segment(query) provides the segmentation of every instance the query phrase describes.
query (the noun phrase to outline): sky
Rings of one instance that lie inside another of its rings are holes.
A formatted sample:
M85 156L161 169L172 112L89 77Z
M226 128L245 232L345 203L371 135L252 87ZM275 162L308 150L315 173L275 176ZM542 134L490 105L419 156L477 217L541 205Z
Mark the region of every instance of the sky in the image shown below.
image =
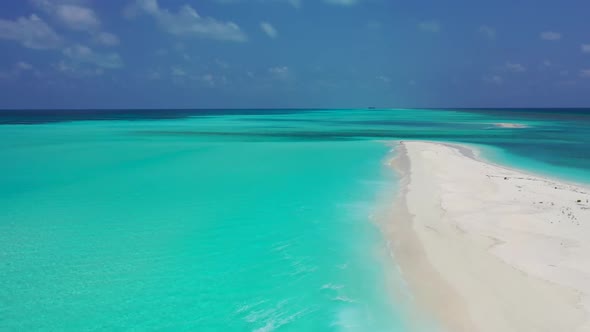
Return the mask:
M311 108L400 107L404 108L449 107L590 107L590 3L586 0L446 0L197 0L4 0L0 5L0 109L36 108Z

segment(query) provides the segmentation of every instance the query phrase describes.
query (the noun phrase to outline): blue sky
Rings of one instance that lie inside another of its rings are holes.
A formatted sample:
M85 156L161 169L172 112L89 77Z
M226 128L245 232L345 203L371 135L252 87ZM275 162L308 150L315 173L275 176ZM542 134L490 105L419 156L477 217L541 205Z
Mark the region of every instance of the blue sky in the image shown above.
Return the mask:
M462 0L437 1L339 0L141 0L100 1L95 0L13 0L0 3L0 108L191 108L258 107L575 107L590 106L590 4L584 0L508 0L486 1Z

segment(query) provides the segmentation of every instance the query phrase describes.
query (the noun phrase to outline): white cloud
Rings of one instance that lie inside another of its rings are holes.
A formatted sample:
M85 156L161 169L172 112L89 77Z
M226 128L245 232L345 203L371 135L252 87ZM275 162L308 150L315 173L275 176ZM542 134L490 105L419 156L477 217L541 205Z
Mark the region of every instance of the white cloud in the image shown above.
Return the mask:
M93 9L78 4L74 1L54 0L32 0L32 3L37 7L41 9L53 17L62 24L71 29L83 31L95 31L100 27L101 23Z
M147 73L146 77L151 80L158 80L162 78L162 73L161 75L160 71L152 69Z
M222 85L226 85L230 82L229 81L226 76L222 75L217 75L217 76L210 73L206 73L208 74L201 75L200 77L196 77L197 80L205 84L210 87L213 87Z
M581 77L586 78L590 78L590 69L583 69L582 71L581 69L579 73Z
M300 8L302 4L302 1L300 0L287 0L288 3L292 5L292 6L296 8ZM279 1L283 1L285 0L281 0Z
M22 61L18 61L10 70L4 71L0 71L0 79L12 79L16 78L20 76L25 72L30 73L38 77L40 76L40 72L34 69L33 65L29 63Z
M590 54L590 44L582 44L581 47L581 51L584 53Z
M211 74L205 74L200 77L200 80L210 86L214 86L215 85L214 76Z
M161 48L157 50L153 53L157 56L165 56L169 54L169 50L167 49Z
M376 77L378 81L379 80L383 82L383 83L388 84L391 82L391 78L387 76L381 75Z
M505 69L512 72L518 72L516 73L524 72L526 71L526 67L524 65L517 63L513 63L509 62L505 64Z
M120 42L119 38L115 35L107 32L101 32L95 35L95 39L98 43L103 45L106 46L115 46L119 44Z
M335 5L344 6L351 6L355 5L359 3L359 0L324 0L326 3Z
M97 53L88 47L83 45L74 45L63 50L63 54L74 62L80 64L91 64L101 68L112 69L123 67L123 62L119 54L115 53Z
M84 5L80 0L30 0L34 5L45 12L62 25L70 29L78 31L83 31L89 33L97 43L106 46L115 46L119 44L119 38L114 34L102 31L101 26L102 23L93 9Z
M19 42L22 46L33 49L50 49L59 47L62 43L62 38L48 25L40 18L37 15L33 14L28 17L21 17L14 21L8 20L0 19L0 39L13 40Z
M268 72L275 78L280 79L288 79L291 75L290 69L286 66L279 66L275 67L268 68Z
M382 23L378 21L373 20L369 20L371 21L367 22L367 26L366 24L367 29L372 30L378 30L382 28Z
M557 82L556 85L561 86L573 86L577 84L578 83L574 80L561 80Z
M188 36L226 41L243 42L247 40L246 34L242 31L238 25L232 22L227 22L219 21L213 18L200 16L195 9L188 5L182 6L178 12L174 13L160 7L157 0L136 0L136 10L152 16L165 31L173 35ZM133 15L129 15L130 11L128 9L128 17Z
M230 65L226 62L220 59L215 59L214 61L216 65L222 69L226 70L230 68Z
M489 26L483 25L479 27L478 32L484 36L490 39L495 39L496 35L496 33L495 29Z
M540 38L544 40L551 41L556 41L561 39L562 37L562 35L560 33L551 31L546 31L548 32L543 32L540 34Z
M174 76L179 77L183 77L187 75L186 71L183 69L179 67L172 67L171 70L171 74Z
M484 79L485 82L497 85L499 85L503 84L504 81L502 77L498 75L494 75L490 76L485 76Z
M421 22L418 24L418 28L423 31L436 33L440 32L441 28L441 26L438 21L423 21L425 22Z
M210 73L209 73L198 76L194 78L209 87L214 87L216 86L228 84L228 80L225 76L221 75L222 76L216 76Z
M296 8L300 8L302 4L302 0L258 0L258 2L267 3L283 3L288 4ZM216 2L224 4L229 4L236 3L245 2L248 0L215 0Z
M92 30L96 29L100 26L100 22L93 10L88 8L72 5L62 5L57 7L56 12L57 17L65 24L71 28L77 30Z
M278 32L270 23L266 22L262 22L261 21L260 26L263 32L273 39L278 37Z
M26 62L20 61L16 63L16 68L20 70L26 71L34 69L33 68L33 66Z
M101 75L104 68L111 69L123 67L123 62L118 53L98 53L86 46L77 44L69 46L51 27L35 14L28 17L21 17L14 21L0 19L0 39L14 40L29 48L36 49L57 49L67 58L54 65L58 71L78 76ZM69 28L88 32L92 36L101 44L111 46L116 45L119 41L117 36L99 30L100 23L91 10L82 9L70 0L66 3L62 0L49 1L45 0L37 0L33 3L53 16ZM33 70L32 65L22 61L17 63L15 70L20 72Z
M225 75L220 75L212 73L199 73L195 74L180 66L172 66L170 69L169 76L175 84L183 84L189 82L196 82L201 83L207 86L212 87L227 84L228 80ZM164 78L160 71L152 71L147 76L149 79L156 80Z
M98 68L94 67L94 68L81 67L75 63L69 63L64 61L60 61L52 66L58 71L65 74L76 77L100 76L104 74L104 69L99 67Z

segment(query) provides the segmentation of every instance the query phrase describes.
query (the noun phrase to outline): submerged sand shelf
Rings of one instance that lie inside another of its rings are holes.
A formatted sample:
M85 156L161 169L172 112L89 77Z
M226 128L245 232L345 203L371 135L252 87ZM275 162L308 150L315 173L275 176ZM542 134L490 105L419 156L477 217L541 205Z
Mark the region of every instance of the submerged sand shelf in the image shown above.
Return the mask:
M386 233L390 238L395 259L414 294L418 306L425 308L450 331L590 331L590 194L587 188L544 178L478 160L477 152L466 147L429 142L403 141L397 148L398 154L391 163L401 175L402 190L395 204L393 215L384 223Z
M517 123L496 123L492 124L496 127L503 128L511 128L515 129L524 128L528 128L529 126L525 124Z

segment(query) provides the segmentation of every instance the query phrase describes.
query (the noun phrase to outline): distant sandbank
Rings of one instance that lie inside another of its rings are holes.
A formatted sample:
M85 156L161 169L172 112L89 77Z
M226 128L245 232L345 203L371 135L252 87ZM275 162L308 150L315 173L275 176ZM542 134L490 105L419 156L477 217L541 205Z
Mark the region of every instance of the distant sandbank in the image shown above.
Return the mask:
M494 123L492 124L496 127L503 128L528 128L529 126L525 124L517 123Z
M405 141L398 144L396 157L390 163L401 174L401 190L392 215L382 223L397 263L414 296L417 306L429 313L449 331L523 332L590 331L590 194L587 188L551 180L495 165L477 159L478 152L467 147L427 142Z

